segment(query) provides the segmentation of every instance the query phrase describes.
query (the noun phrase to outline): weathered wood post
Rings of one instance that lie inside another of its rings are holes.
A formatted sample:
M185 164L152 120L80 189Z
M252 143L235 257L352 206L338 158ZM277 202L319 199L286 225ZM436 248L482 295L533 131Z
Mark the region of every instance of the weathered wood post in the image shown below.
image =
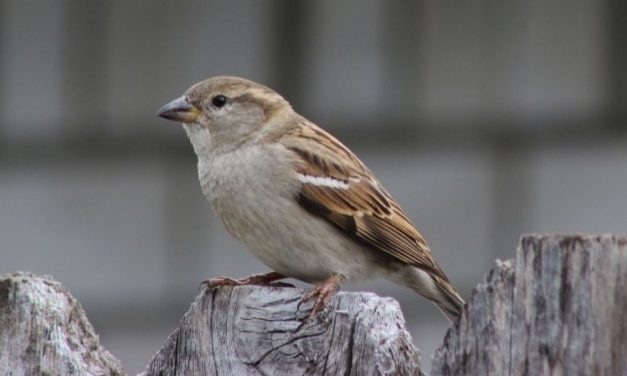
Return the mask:
M475 290L459 323L450 329L445 338L443 346L434 354L431 375L627 375L627 237L574 235L570 236L526 236L522 238L515 261L499 262Z
M627 236L524 236L514 261L498 262L474 291L459 321L451 327L433 358L432 375L627 375ZM209 290L198 296L175 330L147 367L143 375L293 375L297 374L316 375L420 375L419 355L404 327L404 322L397 303L389 298L381 298L369 293L339 293L321 320L302 321L308 307L297 307L303 291L288 288L238 287ZM118 362L100 346L79 305L60 284L49 279L17 273L0 278L0 374L21 375L41 374L120 375L125 374Z
M304 291L297 289L246 286L208 290L199 295L181 321L180 326L170 336L146 369L145 375L285 375L306 374L310 375L363 374L420 375L419 354L404 327L404 320L397 302L390 298L382 298L370 293L341 293L333 300L333 308L322 313L321 320L302 320L308 312L305 307L297 308ZM125 375L118 361L98 344L98 340L80 305L61 284L48 277L38 277L28 273L16 273L0 277L0 375Z
M185 374L218 375L420 375L419 354L404 327L404 320L397 302L389 298L381 298L371 293L340 293L333 300L331 309L323 313L322 319L303 320L308 312L297 305L305 292L295 288L246 287L210 289L198 297L163 347L148 366L145 376Z
M41 375L125 375L119 361L99 345L98 338L91 325L87 320L83 309L64 286L48 277L40 277L27 273L14 273L0 277L0 375L22 376Z

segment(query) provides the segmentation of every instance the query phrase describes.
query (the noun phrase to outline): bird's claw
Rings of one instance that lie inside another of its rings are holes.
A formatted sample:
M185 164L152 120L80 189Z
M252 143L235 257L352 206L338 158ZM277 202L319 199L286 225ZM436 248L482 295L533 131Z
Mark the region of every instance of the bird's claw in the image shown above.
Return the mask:
M200 285L200 288L211 289L223 286L238 286L243 284L241 280L237 280L226 277L217 277L219 278L214 278L203 281Z
M338 291L340 287L340 283L343 278L341 275L335 275L328 278L320 284L315 287L303 296L297 307L299 308L301 304L309 301L315 298L314 304L309 314L305 318L306 321L316 316L328 303Z
M201 283L200 287L202 288L203 286L207 289L211 289L223 286L235 286L252 285L278 287L294 287L293 285L283 282L274 282L286 277L276 272L270 272L270 273L254 275L239 279L234 279L226 277L220 277L206 280Z
M273 283L268 283L267 286L274 287L281 287L294 288L296 287L292 284L284 282L271 282Z

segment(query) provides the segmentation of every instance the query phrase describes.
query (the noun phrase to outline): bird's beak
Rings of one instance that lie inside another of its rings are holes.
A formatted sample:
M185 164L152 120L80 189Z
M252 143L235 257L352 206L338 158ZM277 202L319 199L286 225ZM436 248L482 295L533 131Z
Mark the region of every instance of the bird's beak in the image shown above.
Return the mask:
M191 123L195 121L201 112L197 107L189 103L184 96L182 96L170 102L164 106L158 111L157 115L166 119L186 123Z

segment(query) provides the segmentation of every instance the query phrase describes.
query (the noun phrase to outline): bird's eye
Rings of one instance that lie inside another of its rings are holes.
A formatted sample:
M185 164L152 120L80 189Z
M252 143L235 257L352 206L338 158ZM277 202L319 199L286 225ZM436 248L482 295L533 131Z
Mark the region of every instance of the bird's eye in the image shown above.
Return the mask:
M212 98L212 103L215 107L220 108L224 106L227 102L227 97L226 97L223 95L217 95Z

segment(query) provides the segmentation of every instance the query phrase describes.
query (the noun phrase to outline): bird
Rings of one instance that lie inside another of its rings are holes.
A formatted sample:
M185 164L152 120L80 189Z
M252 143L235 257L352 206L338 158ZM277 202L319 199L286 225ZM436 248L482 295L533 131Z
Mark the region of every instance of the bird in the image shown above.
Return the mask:
M331 134L296 112L287 100L273 90L261 84L242 78L230 76L216 76L197 83L159 110L157 116L182 124L197 157L198 176L202 192L228 232L245 246L273 272L237 279L223 277L210 279L204 282L208 287L249 285L275 285L285 278L292 278L316 285L302 297L302 302L314 301L308 317L312 317L325 308L344 282L355 282L384 278L411 289L434 303L451 322L458 316L465 302L433 257L426 241L401 207L360 159L347 147Z

